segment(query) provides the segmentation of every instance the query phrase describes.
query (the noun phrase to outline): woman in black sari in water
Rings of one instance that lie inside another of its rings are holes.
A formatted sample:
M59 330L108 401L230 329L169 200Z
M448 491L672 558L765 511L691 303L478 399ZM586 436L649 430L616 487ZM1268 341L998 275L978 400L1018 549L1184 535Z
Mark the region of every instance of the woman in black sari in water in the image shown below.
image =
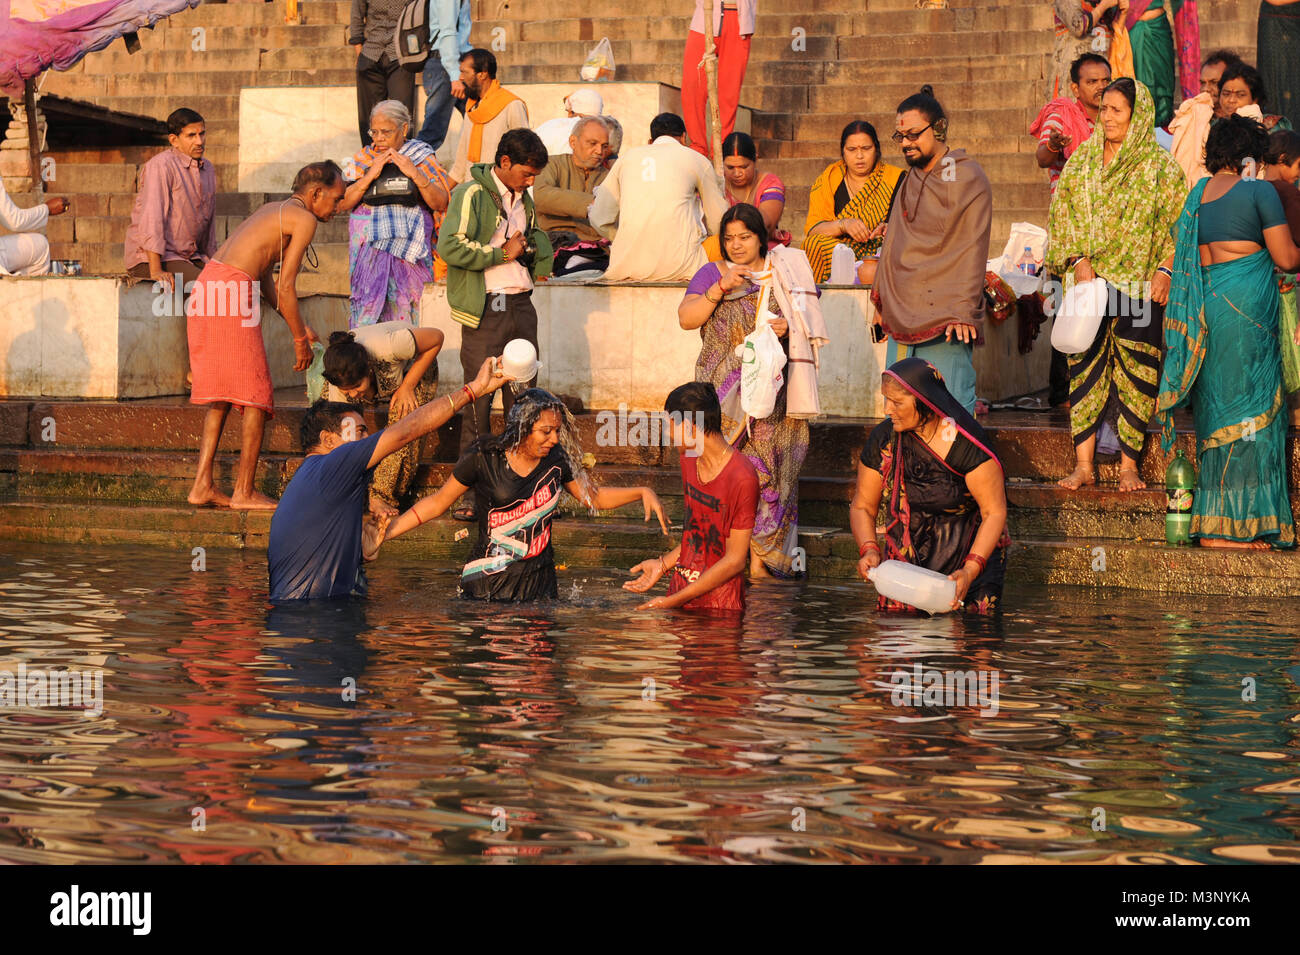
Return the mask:
M956 584L955 606L986 613L995 609L1003 590L1008 539L1004 472L984 430L949 392L936 368L924 359L910 357L893 364L881 377L887 419L873 429L862 451L850 514L851 528L859 548L861 577L885 558L904 561L948 575ZM877 537L877 519L884 501L884 551ZM883 611L908 609L881 596L879 606Z

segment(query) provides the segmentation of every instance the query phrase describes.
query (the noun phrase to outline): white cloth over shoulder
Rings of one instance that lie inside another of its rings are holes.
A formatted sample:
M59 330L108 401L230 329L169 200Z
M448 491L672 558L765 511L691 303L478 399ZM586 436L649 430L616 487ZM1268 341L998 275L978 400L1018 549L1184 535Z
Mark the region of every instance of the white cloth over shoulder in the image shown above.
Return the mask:
M44 235L37 234L36 230L44 230L49 218L49 208L43 203L26 210L18 208L0 183L0 225L14 234L0 237L0 274L40 275L49 272L50 258L48 241Z
M778 246L769 251L768 265L773 277L773 293L789 325L788 340L789 363L785 374L787 385L787 417L803 419L817 418L822 413L819 395L819 349L830 342L819 300L820 293L806 255L802 250Z

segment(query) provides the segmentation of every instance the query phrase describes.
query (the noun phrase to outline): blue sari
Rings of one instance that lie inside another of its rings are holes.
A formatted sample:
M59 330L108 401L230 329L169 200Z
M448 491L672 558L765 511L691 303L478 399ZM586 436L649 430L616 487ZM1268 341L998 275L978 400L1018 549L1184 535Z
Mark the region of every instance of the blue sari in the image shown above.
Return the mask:
M1278 328L1279 294L1268 249L1227 262L1202 267L1199 250L1199 210L1207 178L1191 189L1175 229L1177 241L1173 280L1164 326L1166 354L1157 407L1162 426L1162 446L1169 452L1174 442L1173 410L1190 402L1197 436L1198 477L1192 512L1191 537L1242 541L1265 540L1276 546L1292 546L1296 540L1288 494L1286 440L1289 420L1283 395Z

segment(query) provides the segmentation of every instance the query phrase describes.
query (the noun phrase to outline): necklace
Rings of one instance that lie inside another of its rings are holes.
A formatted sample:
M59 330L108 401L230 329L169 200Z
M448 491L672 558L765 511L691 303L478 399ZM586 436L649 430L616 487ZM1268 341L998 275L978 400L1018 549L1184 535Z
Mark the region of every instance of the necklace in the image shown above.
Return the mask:
M903 187L904 196L902 197L904 217L909 222L913 221L918 210L928 180L933 171L943 164L942 159L936 163L925 174L921 181L916 202L913 207L911 212L909 213L906 206L906 191L910 177L904 180ZM944 154L945 158L951 150L951 147L947 147Z
M289 202L297 201L305 211L310 212L305 202L296 194L281 202L278 210L279 216L280 240L280 258L282 263L285 249L285 239L283 229L283 206ZM309 243L304 258L309 267L314 270L319 270L319 261L314 249L314 243Z

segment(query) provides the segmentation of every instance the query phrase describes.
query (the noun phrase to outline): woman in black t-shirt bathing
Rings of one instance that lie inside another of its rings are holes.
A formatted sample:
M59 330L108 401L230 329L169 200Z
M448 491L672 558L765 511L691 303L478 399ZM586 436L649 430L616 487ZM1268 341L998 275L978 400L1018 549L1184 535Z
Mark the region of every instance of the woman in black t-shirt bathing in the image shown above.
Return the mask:
M478 439L455 466L452 475L437 493L421 499L390 524L385 539L390 540L444 514L466 490L474 489L479 536L462 571L460 586L463 596L486 600L520 602L558 596L551 538L551 522L563 489L588 508L606 510L641 501L645 510L645 521L657 516L665 534L669 533L661 502L649 487L597 488L583 469L571 414L555 395L535 387L519 394L509 412L504 433Z

